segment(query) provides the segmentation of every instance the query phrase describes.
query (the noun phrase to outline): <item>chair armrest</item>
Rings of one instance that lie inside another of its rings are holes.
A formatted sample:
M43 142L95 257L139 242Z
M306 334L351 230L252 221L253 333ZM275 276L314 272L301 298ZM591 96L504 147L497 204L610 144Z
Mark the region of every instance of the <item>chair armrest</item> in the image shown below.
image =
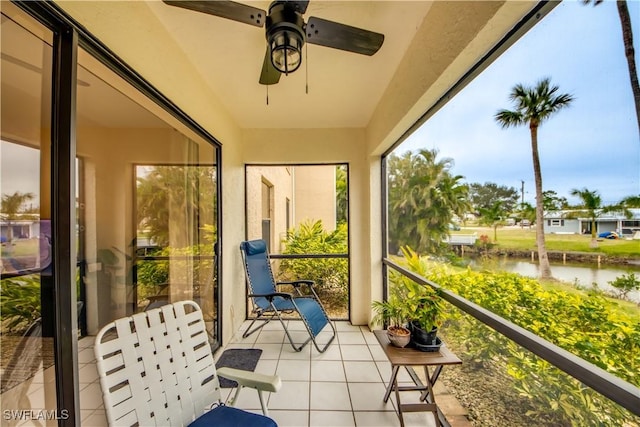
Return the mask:
M228 379L235 381L242 386L270 392L277 392L281 387L281 380L279 376L275 375L268 375L245 370L236 369L227 367L222 367L217 369L217 374Z
M295 287L302 285L300 284L305 284L309 286L314 286L315 284L316 283L312 280L295 280L291 281L283 281L277 282L277 285L286 284L292 285Z
M287 299L292 299L293 295L289 293L281 292L275 292L277 293L261 294L252 294L246 295L250 298L262 297L267 298L270 302L275 297L279 297L277 296Z
M277 285L292 285L295 289L299 297L312 296L316 299L319 300L316 292L314 287L315 283L313 280L307 280L301 279L303 280L298 280L277 282ZM301 291L301 285L307 285L305 292Z

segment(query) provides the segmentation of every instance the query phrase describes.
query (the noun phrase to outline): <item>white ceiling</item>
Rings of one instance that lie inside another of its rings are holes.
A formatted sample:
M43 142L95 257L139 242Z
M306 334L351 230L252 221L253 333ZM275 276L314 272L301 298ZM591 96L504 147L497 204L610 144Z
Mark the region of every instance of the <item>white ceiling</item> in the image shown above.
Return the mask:
M168 5L160 1L75 1L57 0L58 4L69 14L176 104L210 128L219 130L221 121L233 123L229 129L286 129L351 128L366 129L379 144L398 137L490 48L530 10L534 2L486 1L401 1L379 0L341 1L311 0L304 16L306 20L313 16L383 33L385 38L382 48L372 57L314 45L306 45L303 54L303 66L288 76L282 76L279 83L267 87L258 83L266 48L264 29L214 16ZM109 97L96 95L114 84L102 74L93 66L84 70L88 56L81 51L79 103L85 98L105 101L95 105L85 102L83 123L110 123L115 126L156 126L158 121L116 103L110 108ZM269 1L243 1L252 6L267 10Z
M151 10L202 76L241 128L333 128L366 127L372 114L431 4L425 1L321 1L311 0L304 16L305 22L311 15L384 34L385 40L380 50L371 57L315 45L305 45L302 67L288 76L282 75L279 83L268 87L268 106L267 101L267 87L258 83L266 47L264 29L206 14L167 5L159 1L146 3ZM256 1L243 2L268 11L269 1ZM305 88L307 80L309 89L307 95Z

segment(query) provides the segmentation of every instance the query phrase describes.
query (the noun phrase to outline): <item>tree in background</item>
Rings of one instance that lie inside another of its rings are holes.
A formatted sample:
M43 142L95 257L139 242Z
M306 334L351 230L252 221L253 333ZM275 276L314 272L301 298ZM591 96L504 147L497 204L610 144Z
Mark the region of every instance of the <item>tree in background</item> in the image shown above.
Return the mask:
M559 197L555 191L551 190L543 191L543 209L546 211L557 211L565 209L568 209L569 205L567 199L564 197Z
M544 236L542 178L538 146L538 127L553 114L561 109L569 106L574 98L568 94L557 94L559 86L551 86L549 78L543 78L533 88L518 84L514 86L509 97L515 104L515 110L499 110L495 115L495 120L504 128L528 125L530 130L536 195L536 240L538 251L541 278L547 279L552 277Z
M7 241L10 242L13 240L13 221L24 218L21 214L27 211L32 211L24 207L24 204L33 199L35 196L32 192L24 193L17 191L12 194L3 194L0 204L0 213L7 222Z
M485 182L484 184L478 183L473 183L469 184L469 198L474 209L478 212L482 209L491 209L496 202L500 201L504 211L509 212L513 211L517 205L518 201L518 191L513 187L509 187L505 185L500 185L490 182Z
M620 203L620 205L625 207L626 208L640 208L640 195L636 196L629 196L623 199Z
M336 166L336 223L347 223L348 215L348 186L347 167L344 165Z
M630 16L626 0L616 0L616 4L621 24L623 42L624 44L624 51L628 66L630 81L635 105L637 124L640 133L640 84L638 78L635 60L635 52L633 42L633 36ZM601 4L604 0L582 0L583 4L593 4L595 7Z
M176 247L184 247L193 244L193 240L189 238L206 224L215 225L216 193L216 178L215 167L203 166L155 166L150 168L144 176L138 177L136 194L138 230L147 230L147 237L152 238L159 246L167 246L171 240ZM171 230L173 240L169 239Z
M525 219L530 221L531 223L535 222L536 218L536 208L529 203L525 202L521 203L519 208L518 215L520 219L521 220Z
M449 227L455 215L461 216L469 210L468 187L460 181L464 178L459 175L452 175L450 171L454 161L449 158L437 159L438 150L423 150L415 154L409 151L400 156L394 155L389 156L388 163L389 195L389 251L396 254L402 246L408 246L420 253L442 253L445 247L442 242L449 232Z
M497 200L488 208L479 208L480 218L480 224L488 225L492 227L494 231L494 242L498 242L497 233L497 228L505 223L505 219L508 212L504 207L502 200Z

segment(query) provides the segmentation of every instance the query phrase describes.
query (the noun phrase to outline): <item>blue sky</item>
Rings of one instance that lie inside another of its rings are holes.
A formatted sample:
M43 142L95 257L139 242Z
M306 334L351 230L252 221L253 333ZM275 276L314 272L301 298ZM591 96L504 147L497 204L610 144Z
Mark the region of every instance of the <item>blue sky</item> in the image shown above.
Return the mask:
M640 142L616 4L610 0L596 7L583 5L577 1L565 1L557 7L396 149L396 153L423 148L438 149L441 157L451 157L456 162L452 172L464 176L467 182L493 182L521 190L521 180L525 181L525 200L534 204L535 194L529 130L527 126L503 129L493 119L499 109L514 109L508 95L517 82L531 87L542 78L550 76L552 84L560 86L560 93L571 93L575 99L570 107L559 111L540 127L538 137L544 190L553 190L571 202L578 202L568 194L572 188L597 190L605 203L614 203L627 196L640 194ZM637 63L640 68L640 0L627 1L631 17Z

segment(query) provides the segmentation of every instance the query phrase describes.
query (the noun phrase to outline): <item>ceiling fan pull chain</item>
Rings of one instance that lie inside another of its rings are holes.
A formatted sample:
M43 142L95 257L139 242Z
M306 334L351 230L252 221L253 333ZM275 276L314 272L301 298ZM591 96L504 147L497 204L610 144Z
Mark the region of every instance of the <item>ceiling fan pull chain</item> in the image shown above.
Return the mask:
M308 80L308 64L309 60L308 49L308 44L305 44L305 53L306 59L305 64L305 70L306 90L306 94L310 93L309 92L308 87L309 89Z
M268 107L269 103L269 96L268 91L269 85L265 85L266 89L266 104Z

